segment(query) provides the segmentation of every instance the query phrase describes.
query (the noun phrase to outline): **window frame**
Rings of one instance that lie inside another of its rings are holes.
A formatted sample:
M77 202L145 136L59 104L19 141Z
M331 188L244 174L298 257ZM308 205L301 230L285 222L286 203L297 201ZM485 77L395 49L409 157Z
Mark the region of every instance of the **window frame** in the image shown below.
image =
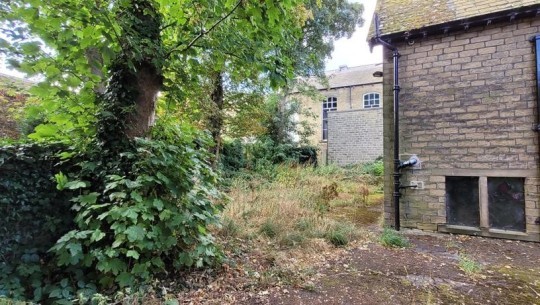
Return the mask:
M337 111L337 104L338 100L336 96L328 96L322 103L322 116L321 114L322 122L322 131L321 129L322 135L321 134L322 141L327 141L328 139L328 112L331 111Z
M363 100L362 98L363 104L363 108L366 109L380 108L381 107L380 102L380 93L376 92L368 92L363 95ZM373 97L370 96L373 95ZM376 105L375 103L376 100ZM366 103L367 101L367 105Z

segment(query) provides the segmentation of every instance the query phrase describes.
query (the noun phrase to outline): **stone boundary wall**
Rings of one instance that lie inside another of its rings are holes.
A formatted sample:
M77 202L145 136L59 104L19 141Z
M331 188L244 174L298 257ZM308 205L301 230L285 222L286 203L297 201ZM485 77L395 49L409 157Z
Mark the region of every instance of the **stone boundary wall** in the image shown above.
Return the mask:
M372 109L359 109L343 111L329 112L328 135L328 162L336 164L341 166L372 161L383 155L383 133L382 108L376 108Z

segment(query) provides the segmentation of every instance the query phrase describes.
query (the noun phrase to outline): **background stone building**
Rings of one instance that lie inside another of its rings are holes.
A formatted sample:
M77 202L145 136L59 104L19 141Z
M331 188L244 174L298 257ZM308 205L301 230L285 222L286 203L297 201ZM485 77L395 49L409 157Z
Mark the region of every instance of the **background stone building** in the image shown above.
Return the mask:
M382 72L382 64L374 64L355 67L342 67L338 70L327 71L328 84L314 83L312 84L319 93L315 96L302 94L295 90L287 99L297 99L312 116L303 116L298 119L310 122L314 129L314 134L309 138L309 142L319 148L319 162L323 164L332 163L343 165L372 161L382 155L382 138L383 134L382 111L383 102L382 87L382 77L372 76L376 71Z
M540 241L540 195L537 68L539 57L535 42L540 34L540 5L537 0L505 1L431 0L425 1L379 0L377 11L380 19L380 38L396 47L399 52L400 115L400 160L415 153L422 162L420 167L401 170L401 186L415 184L419 187L401 189L400 220L404 227L517 239ZM384 49L384 95L387 102L384 106L385 203L385 216L390 224L394 218L393 171L393 73L392 50ZM371 44L380 44L371 30Z

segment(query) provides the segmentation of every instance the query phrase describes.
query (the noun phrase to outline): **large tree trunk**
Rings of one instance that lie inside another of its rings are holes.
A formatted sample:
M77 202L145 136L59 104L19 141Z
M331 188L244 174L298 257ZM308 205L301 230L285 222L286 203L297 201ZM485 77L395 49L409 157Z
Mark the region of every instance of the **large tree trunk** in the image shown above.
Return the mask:
M107 146L112 149L127 138L142 137L147 136L153 123L157 96L162 86L162 65L164 52L160 34L161 16L154 6L153 0L131 0L124 10L119 13L118 17L122 26L123 35L121 38L122 52L115 60L110 68L111 76L104 95L98 126L98 138Z
M136 137L141 137L147 135L150 129L154 124L155 116L155 110L157 97L162 85L162 77L153 66L146 64L139 67L139 68L136 74L136 90L138 94L136 99L135 110L131 112L127 122L127 126L126 135L131 138Z
M211 109L208 120L209 120L211 134L214 141L214 145L211 149L211 152L214 156L212 164L214 168L217 168L217 164L219 163L219 155L221 148L221 136L223 125L223 113L224 99L223 76L221 71L215 73L212 77L212 91L211 96L212 104Z

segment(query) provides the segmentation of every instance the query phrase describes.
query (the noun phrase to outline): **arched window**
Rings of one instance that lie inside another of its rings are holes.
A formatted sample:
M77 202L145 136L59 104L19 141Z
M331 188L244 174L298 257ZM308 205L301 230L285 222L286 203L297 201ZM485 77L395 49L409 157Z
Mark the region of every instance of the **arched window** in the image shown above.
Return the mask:
M331 111L336 111L337 109L337 97L329 97L323 101L322 108L322 140L327 140L328 136L328 112Z
M368 94L364 94L363 98L364 108L379 108L380 106L380 97L379 93L366 93Z

